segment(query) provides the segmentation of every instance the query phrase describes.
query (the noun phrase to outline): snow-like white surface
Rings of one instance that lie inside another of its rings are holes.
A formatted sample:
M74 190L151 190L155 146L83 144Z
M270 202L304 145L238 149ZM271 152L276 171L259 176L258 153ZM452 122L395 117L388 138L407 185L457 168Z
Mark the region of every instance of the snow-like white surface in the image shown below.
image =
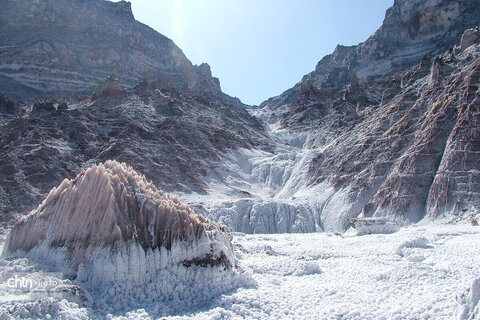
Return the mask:
M213 169L209 174L207 194L180 194L180 199L206 217L225 226L227 230L248 233L290 233L324 231L325 221L328 230L343 231L346 220L345 215L339 215L338 207L330 206L330 210L323 212L327 202L336 192L329 184L310 186L310 178L309 167L313 158L324 148L312 149L307 147L309 136L303 132L291 132L282 128L278 123L267 122L267 131L276 144L274 149L270 151L254 149L245 149L233 150L224 157L222 165ZM343 206L340 211L350 213L351 207Z
M318 201L324 198L317 193L318 187L311 189L306 186L309 180L308 173L309 164L316 151L287 145L278 145L276 150L272 152L242 149L230 153L223 161L223 166L218 168L210 174L208 193L204 195L192 194L186 194L180 195L181 200L210 219L224 225L228 230L249 233L262 233L307 232L321 231L322 229L318 224L318 209L321 205L316 206Z
M400 229L397 233L355 236L353 232L341 236L324 233L261 235L234 234L234 244L240 267L245 271L245 277L251 277L256 284L238 289L222 295L199 308L191 309L187 313L179 314L171 313L169 319L281 319L460 319L463 312L472 312L472 303L477 302L479 289L473 281L480 276L480 228L464 224L454 225L423 224ZM92 310L67 301L50 298L39 301L22 302L1 282L0 287L0 296L7 297L0 305L0 318L46 318L49 313L53 318L74 319L85 319L96 316ZM155 302L144 301L140 308L111 316L120 319L155 318L152 306ZM0 260L0 272L14 269L32 274L38 271L29 261L21 260Z
M92 247L87 249L87 255L91 257L84 263L80 264L73 281L62 281L69 270L68 250L64 247L52 248L50 243L44 242L27 252L16 252L3 260L7 277L6 283L2 284L8 293L8 278L12 278L17 272L22 272L21 276L34 280L44 276L45 271L53 272L59 283L68 287L77 286L88 292L81 297L69 295L68 300L90 307L94 312L103 315L110 313L119 314L145 306L153 315L160 316L201 307L223 293L231 291L241 286L251 286L252 280L246 273L233 267L227 268L223 265L212 265L200 266L193 263L185 265L185 261L193 261L199 257L203 257L203 250L208 253L212 249L207 239L201 239L193 243L175 242L169 251L163 247L145 250L138 244L133 242L115 244L115 252L109 247ZM39 294L28 290L15 300L31 300ZM57 290L53 290L53 296L58 298ZM27 275L23 274L27 270Z
M252 114L265 121L267 132L275 144L273 150L245 149L233 150L226 154L220 165L210 170L207 182L207 194L180 194L180 199L199 213L214 221L224 225L230 231L243 232L251 234L260 233L290 233L323 231L336 232L344 232L348 226L348 218L354 217L360 214L367 199L356 191L335 188L329 180L312 185L312 173L310 169L314 158L321 154L329 144L314 148L310 140L314 135L299 131L291 131L283 128L275 115L262 109L249 110Z

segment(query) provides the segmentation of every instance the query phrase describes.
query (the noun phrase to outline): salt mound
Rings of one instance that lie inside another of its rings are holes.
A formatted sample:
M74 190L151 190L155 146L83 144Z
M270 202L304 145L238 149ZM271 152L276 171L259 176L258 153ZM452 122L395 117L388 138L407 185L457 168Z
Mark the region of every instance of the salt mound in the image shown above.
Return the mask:
M4 249L4 255L23 255L64 273L89 290L100 309L120 310L128 306L141 307L144 300L165 302L158 311L162 313L204 303L216 295L231 290L238 285L236 276L235 261L230 235L220 226L195 213L175 197L167 195L129 167L112 160L103 164L95 165L82 172L73 180L64 180L58 187L53 189L39 207L17 223L12 229Z

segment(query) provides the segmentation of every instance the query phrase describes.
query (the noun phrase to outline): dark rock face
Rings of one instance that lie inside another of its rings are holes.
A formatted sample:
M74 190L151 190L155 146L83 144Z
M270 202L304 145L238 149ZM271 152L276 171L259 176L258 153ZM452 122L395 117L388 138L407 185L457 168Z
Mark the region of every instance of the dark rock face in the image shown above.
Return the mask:
M64 102L62 103L61 103L57 106L57 110L60 111L64 111L68 109L68 104Z
M460 44L460 51L464 51L467 48L479 42L480 42L480 27L477 26L475 29L470 29L466 30L464 34L462 36Z
M129 2L122 1L115 3L102 0L47 0L36 2L25 0L1 0L0 5L0 24L2 31L0 35L0 86L7 97L22 101L30 101L40 98L46 98L55 92L61 97L69 97L74 93L83 95L90 94L108 75L113 74L119 78L122 86L131 87L143 79L154 79L161 74L174 84L180 86L186 84L189 88L199 91L220 91L219 81L204 71L205 66L195 67L172 41L134 19Z
M115 77L111 75L99 86L97 88L93 94L92 96L92 100L96 100L102 98L109 98L107 97L115 98L119 98L124 94L126 94L126 90L120 87L119 80Z
M56 110L53 101L47 100L48 101L43 100L39 100L34 103L32 110L33 113L50 112L52 112Z

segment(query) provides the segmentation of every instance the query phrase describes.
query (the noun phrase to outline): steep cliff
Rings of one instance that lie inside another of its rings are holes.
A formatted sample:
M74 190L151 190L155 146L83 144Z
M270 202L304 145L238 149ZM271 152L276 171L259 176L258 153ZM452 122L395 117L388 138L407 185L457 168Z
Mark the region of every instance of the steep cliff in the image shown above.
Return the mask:
M69 97L73 94L87 95L110 74L118 76L123 86L130 87L144 79L155 79L160 77L169 81L171 85L181 86L186 85L191 89L201 92L205 90L220 92L220 85L218 79L211 77L209 65L193 66L180 49L169 39L134 19L129 2L121 1L116 3L100 0L44 0L40 1L12 0L1 0L0 5L0 26L2 31L0 35L0 89L9 98L26 101L42 97L48 97L54 92L61 97Z
M478 189L480 178L478 165L480 133L478 129L478 117L480 104L478 86L480 59L480 47L478 43L463 51L453 52L438 56L389 79L379 104L372 104L353 122L321 152L313 160L310 166L312 185L325 183L334 187L331 197L323 209L324 221L340 220L342 215L388 216L415 222L427 216L436 217L447 213L455 215L480 207L480 196ZM370 82L363 84L366 92L369 87L382 88L382 83ZM339 210L339 200L334 194L344 194L341 198L345 205ZM337 96L337 103L344 98ZM349 103L344 100L343 107ZM355 105L349 104L354 111Z

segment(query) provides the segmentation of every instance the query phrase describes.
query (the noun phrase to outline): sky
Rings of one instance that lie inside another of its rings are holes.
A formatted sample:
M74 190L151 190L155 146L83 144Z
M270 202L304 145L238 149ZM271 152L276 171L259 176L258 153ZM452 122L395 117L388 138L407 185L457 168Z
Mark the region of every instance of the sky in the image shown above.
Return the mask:
M173 40L183 51L189 60L194 64L209 63L214 77L219 77L223 92L241 99L244 103L255 105L290 88L306 74L314 70L317 63L322 57L333 52L337 44L354 45L364 41L380 27L383 21L386 9L393 5L393 0L241 0L130 0L135 18Z

